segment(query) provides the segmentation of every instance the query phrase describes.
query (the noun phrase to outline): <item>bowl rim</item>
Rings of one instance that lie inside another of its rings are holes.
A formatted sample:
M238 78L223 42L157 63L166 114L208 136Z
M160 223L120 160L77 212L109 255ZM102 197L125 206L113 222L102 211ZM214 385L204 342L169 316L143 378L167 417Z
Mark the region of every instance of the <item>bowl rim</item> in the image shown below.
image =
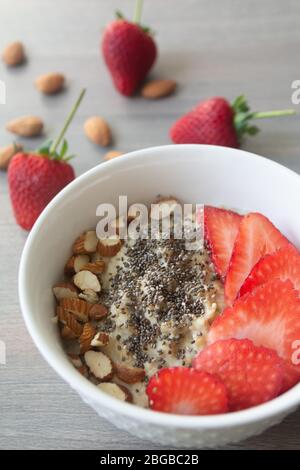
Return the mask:
M183 153L192 150L206 151L212 154L223 152L225 156L229 154L252 159L278 168L282 171L300 182L300 177L297 173L274 161L244 150L218 146L191 144L182 144L180 145L168 145L149 147L128 153L117 159L101 163L81 175L68 185L58 194L54 198L42 212L28 236L22 254L19 269L18 283L19 287L19 299L24 320L27 328L36 346L44 358L55 371L74 389L78 392L85 402L97 404L108 409L113 412L140 422L145 422L166 427L192 429L202 428L215 429L243 425L282 414L286 414L300 404L300 383L280 396L263 404L244 410L223 414L204 416L179 415L160 412L142 408L136 405L123 402L104 393L80 374L76 370L71 363L61 362L40 334L31 314L30 299L26 289L26 272L30 262L31 252L31 247L41 228L48 216L66 195L73 192L78 186L82 186L92 176L104 171L119 167L121 168L127 166L128 162L140 159L141 155L154 158L154 153L167 152L171 150L181 148Z

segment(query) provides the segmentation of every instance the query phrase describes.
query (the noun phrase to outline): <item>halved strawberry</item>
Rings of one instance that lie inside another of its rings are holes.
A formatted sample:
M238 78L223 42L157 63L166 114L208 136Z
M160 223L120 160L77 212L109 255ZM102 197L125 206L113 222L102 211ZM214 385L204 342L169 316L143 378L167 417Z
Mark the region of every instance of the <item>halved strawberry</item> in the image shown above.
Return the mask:
M229 339L225 340L218 340L199 353L193 360L193 367L197 370L202 370L215 374L220 378L227 388L229 403L229 410L234 411L243 409L263 403L270 400L278 395L282 389L284 370L283 361L279 357L275 351L267 348L255 346L252 341L245 339Z
M211 251L212 259L216 271L221 277L225 277L231 256L234 244L238 231L242 216L230 210L227 210L211 206L204 206L204 231L205 239L207 242Z
M300 253L292 245L289 247L282 248L271 254L266 255L258 261L240 289L239 296L241 296L251 291L256 287L273 279L281 279L282 281L289 279L294 285L295 289L300 290Z
M199 372L190 368L182 367L175 367L173 368L166 368L162 369L151 378L147 387L146 391L149 398L150 408L157 411L187 415L206 415L224 413L228 411L228 402L226 389L224 384L216 377L203 371Z
M259 260L263 256L276 250L291 245L288 241L274 225L264 216L258 213L250 213L244 216L240 224L232 255L226 276L225 285L225 299L227 304L231 305L238 293L242 285L249 274L253 267Z
M220 339L235 338L240 339L247 338L253 341L255 345L265 347L276 350L279 356L286 361L287 368L284 380L285 381L284 390L291 387L300 380L300 365L295 362L295 349L300 339L300 300L298 291L294 289L290 280L283 281L275 279L259 286L253 291L235 301L234 305L225 309L221 315L216 318L212 324L208 334L208 343L210 344Z

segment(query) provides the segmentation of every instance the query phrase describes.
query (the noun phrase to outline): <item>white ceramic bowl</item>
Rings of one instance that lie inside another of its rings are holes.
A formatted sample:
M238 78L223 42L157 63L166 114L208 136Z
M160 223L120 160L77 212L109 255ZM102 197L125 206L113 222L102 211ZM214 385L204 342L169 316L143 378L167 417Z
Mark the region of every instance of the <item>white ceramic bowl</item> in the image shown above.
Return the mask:
M117 203L119 195L127 195L129 202L150 202L157 194L174 195L186 202L200 202L262 212L272 220L292 242L299 246L300 228L299 208L300 200L300 179L298 175L280 165L262 157L239 150L219 147L191 145L171 145L140 150L96 167L78 178L56 196L44 211L30 233L23 252L19 275L19 291L21 306L27 327L36 345L46 360L95 411L119 427L141 438L148 439L158 444L182 447L213 447L240 440L259 433L280 421L300 404L300 384L281 396L265 404L242 411L222 415L190 417L166 414L143 409L119 401L103 393L76 371L65 356L57 332L57 326L52 323L54 304L51 286L60 279L64 263L70 252L71 244L75 237L87 228L95 226L98 220L95 214L97 205L102 202Z

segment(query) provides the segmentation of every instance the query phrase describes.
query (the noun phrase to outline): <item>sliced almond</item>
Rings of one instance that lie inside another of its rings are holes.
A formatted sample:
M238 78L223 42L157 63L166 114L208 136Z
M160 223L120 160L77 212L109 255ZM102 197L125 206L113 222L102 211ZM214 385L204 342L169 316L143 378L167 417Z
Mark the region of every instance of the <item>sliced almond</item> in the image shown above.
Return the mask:
M97 239L96 231L87 231L78 238L73 245L73 252L76 254L88 254L93 253L95 252L97 248L98 238Z
M141 382L145 377L145 370L142 368L138 368L134 367L124 366L121 364L115 364L115 368L116 374L118 378L126 383L131 384L138 383L136 382Z
M101 290L101 286L99 281L96 275L87 270L83 270L75 274L75 275L73 279L74 283L79 289L83 291L83 290L90 289L96 292L100 292Z
M23 149L22 145L18 144L11 144L9 145L1 148L0 151L0 170L7 170L7 169L12 158L15 154L19 152Z
M96 335L92 338L91 345L91 346L96 348L98 347L102 347L108 344L109 340L109 335L105 332L99 332L95 334Z
M82 266L80 270L84 270L89 271L97 275L102 273L105 271L106 265L104 260L99 260L97 261L88 263Z
M91 323L86 323L84 326L82 333L79 338L80 348L80 353L82 354L88 351L91 347L91 343L96 333L95 329Z
M84 131L86 136L94 143L100 146L104 147L109 145L111 141L111 132L110 128L108 124L102 117L98 116L92 116L85 121L84 126Z
M19 41L15 41L15 42L8 44L5 48L2 53L2 58L6 65L13 66L19 65L20 64L24 62L25 58L24 48L23 44Z
M57 313L59 320L63 325L68 327L76 337L80 336L83 330L83 326L77 321L74 315L66 311L60 306L58 306L57 309Z
M113 376L114 371L113 370L113 366L112 362L108 356L101 352L89 350L84 355L85 361L90 371L98 380L103 381L109 381Z
M141 91L141 93L144 98L151 99L157 99L165 97L171 95L175 91L177 84L174 80L168 79L162 79L160 80L153 80L149 82L144 85Z
M67 262L64 270L66 275L71 276L80 271L83 267L84 266L89 263L89 256L87 255L73 255Z
M91 304L97 304L99 301L99 297L97 293L91 289L87 289L85 290L79 294L79 298L80 298Z
M158 221L168 217L173 213L178 205L180 206L180 204L178 200L170 197L171 198L163 198L159 199L156 203L152 204L151 205L151 211L150 215L151 219Z
M77 298L78 296L77 290L75 286L73 284L69 283L59 283L54 286L52 290L58 302L59 300L66 298Z
M79 368L83 366L83 363L80 357L78 356L80 355L72 354L68 354L68 356L70 360L74 366L74 367Z
M118 157L124 154L123 153L123 152L118 151L114 150L116 151L111 151L107 152L104 156L104 160L107 161L109 161Z
M63 87L65 82L65 76L60 73L48 73L40 76L36 79L35 84L36 88L41 92L45 94L53 94L57 93L62 90Z
M107 238L99 239L97 247L97 250L102 256L107 257L112 257L116 255L122 247L122 243L118 235L113 235Z
M8 131L23 137L35 137L39 136L42 132L44 126L43 122L39 117L35 116L27 115L28 116L23 116L12 120L7 123L6 128Z
M71 328L65 325L64 325L61 330L60 333L62 338L66 340L73 340L77 338L77 336L71 329Z
M129 402L131 403L133 399L132 396L131 392L124 386L109 382L103 382L96 386L100 389L100 390L112 396L113 397L125 402Z
M91 306L89 310L89 316L90 320L97 321L99 321L106 317L108 313L108 310L104 305L100 304L95 304Z
M79 321L83 322L87 322L88 320L89 304L84 300L77 298L65 298L60 300L60 305L64 310L69 312L73 314L76 318Z

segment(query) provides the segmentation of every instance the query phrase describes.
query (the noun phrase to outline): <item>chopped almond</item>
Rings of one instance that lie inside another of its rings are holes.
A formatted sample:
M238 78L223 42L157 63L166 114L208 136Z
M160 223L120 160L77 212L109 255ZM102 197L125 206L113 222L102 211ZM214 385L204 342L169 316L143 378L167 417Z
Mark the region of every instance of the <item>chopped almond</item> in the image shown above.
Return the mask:
M95 231L87 231L77 239L73 245L73 252L76 254L88 254L92 253L96 251L98 241L97 236Z
M57 313L60 323L61 323L69 328L75 336L75 337L79 337L81 334L83 330L83 326L77 321L74 315L66 311L60 306L58 306L57 309Z
M91 343L90 344L91 346L96 348L98 347L102 347L108 344L109 340L109 336L107 333L103 332L98 332L92 339Z
M76 287L73 284L69 283L59 283L54 286L53 289L54 296L56 297L57 301L59 301L64 298L77 298L78 295Z
M79 368L83 366L83 364L81 358L80 359L79 355L73 354L68 354L68 356L70 360L74 366L75 368Z
M101 239L98 241L97 250L102 256L107 257L112 257L116 255L122 247L122 243L118 235L114 235L109 237Z
M91 323L86 323L84 326L81 336L79 337L80 349L80 353L82 354L88 351L91 347L91 343L96 333L95 329Z
M92 272L94 274L98 275L104 272L106 267L104 260L97 260L99 261L91 262L90 262L82 266L79 270L84 270Z
M83 267L84 266L88 264L90 260L88 255L73 255L67 262L64 270L66 275L71 276L75 274L80 271Z
M87 289L85 290L79 294L79 298L80 298L91 304L97 304L99 300L98 294L94 291L91 289Z
M130 391L125 387L121 385L109 382L103 382L96 386L100 389L100 390L112 396L113 397L125 402L132 402L132 395Z
M114 371L113 370L113 366L112 362L108 356L101 352L89 350L84 355L85 361L90 371L98 380L103 381L109 381L113 376Z
M108 309L102 304L95 304L91 306L89 310L89 316L90 320L97 321L99 321L106 317L108 313Z
M76 318L79 321L83 322L87 322L88 318L89 304L85 301L78 298L77 299L71 298L65 298L60 301L60 305L64 310L69 312L73 314Z
M83 291L87 289L90 289L96 292L100 292L101 290L101 286L99 281L96 275L86 270L82 270L75 275L73 279L74 283L79 289Z
M161 198L157 200L157 202L151 205L151 210L150 215L151 219L158 221L168 217L173 213L178 205L180 206L180 204L178 200L172 197L168 198Z
M124 366L121 364L115 364L116 374L118 378L126 383L131 384L138 383L136 382L141 382L145 377L145 370L142 368L138 368L134 367Z
M61 337L65 340L73 340L77 338L77 336L67 325L63 326L60 332L61 333Z

